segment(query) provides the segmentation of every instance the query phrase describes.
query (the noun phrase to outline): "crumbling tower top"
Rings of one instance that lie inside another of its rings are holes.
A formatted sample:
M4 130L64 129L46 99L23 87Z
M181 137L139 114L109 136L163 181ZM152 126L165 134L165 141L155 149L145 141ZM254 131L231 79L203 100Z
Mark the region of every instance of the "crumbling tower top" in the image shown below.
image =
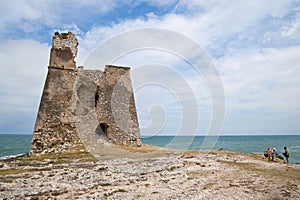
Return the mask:
M69 47L71 50L75 58L77 56L78 48L77 50L78 44L78 43L77 39L73 33L71 32L66 33L62 33L56 32L54 36L53 35L52 48L62 48Z
M76 65L75 58L77 56L78 48L78 41L74 34L71 32L66 33L62 33L56 32L54 36L53 36L51 53L50 58L50 63L49 67L51 68L55 68L68 69L74 70L76 69Z

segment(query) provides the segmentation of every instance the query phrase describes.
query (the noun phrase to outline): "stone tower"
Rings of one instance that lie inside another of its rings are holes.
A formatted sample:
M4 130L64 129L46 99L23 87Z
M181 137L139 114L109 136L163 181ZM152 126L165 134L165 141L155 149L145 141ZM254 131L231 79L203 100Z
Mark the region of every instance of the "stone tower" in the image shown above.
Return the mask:
M140 134L137 117L130 77L130 68L124 67L106 66L104 72L97 70L86 70L81 67L77 68L75 60L77 53L78 42L74 34L70 32L61 34L56 32L53 38L47 77L45 83L35 126L31 145L30 154L39 154L56 152L73 151L85 149L84 145L86 138L103 138L112 143L133 146L140 146Z
M126 67L119 67L107 65L101 78L98 87L97 85L96 95L97 103L96 108L97 118L100 123L101 130L103 130L105 136L109 139L116 144L131 146L140 146L140 133L137 116L130 76L130 68Z

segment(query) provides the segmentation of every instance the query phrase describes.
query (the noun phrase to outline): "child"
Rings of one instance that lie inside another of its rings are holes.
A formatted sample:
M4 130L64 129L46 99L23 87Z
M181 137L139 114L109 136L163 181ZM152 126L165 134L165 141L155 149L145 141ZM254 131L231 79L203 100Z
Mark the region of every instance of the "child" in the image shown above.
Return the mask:
M266 152L265 153L265 157L269 158L268 159L269 162L271 159L271 152L270 148L267 148Z

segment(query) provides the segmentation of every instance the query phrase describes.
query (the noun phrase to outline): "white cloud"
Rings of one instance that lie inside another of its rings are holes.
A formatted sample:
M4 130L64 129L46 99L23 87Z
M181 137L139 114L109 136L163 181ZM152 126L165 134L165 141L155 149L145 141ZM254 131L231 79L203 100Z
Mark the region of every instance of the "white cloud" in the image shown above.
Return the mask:
M19 21L23 19L34 20L39 19L42 15L42 11L37 10L31 6L32 5L25 1L1 1L0 12L0 27L1 29L5 27L5 25L9 23L10 24L18 23Z
M80 1L3 1L0 7L0 28L4 29L14 25L18 26L26 32L37 30L44 24L54 29L66 30L70 29L79 35L79 47L78 64L81 65L90 52L99 44L111 37L120 33L134 29L152 27L169 29L183 34L197 42L201 46L210 54L217 65L222 77L227 96L226 102L231 124L227 126L227 131L234 130L242 114L245 120L244 127L239 126L240 130L252 127L245 122L250 119L257 126L256 130L265 129L262 116L258 121L253 116L257 114L264 114L281 113L282 117L274 117L267 122L268 126L274 125L273 129L280 128L279 120L292 121L291 117L299 116L299 77L299 61L298 56L300 48L299 14L294 14L299 11L299 3L295 1L281 0L275 2L271 0L235 1L208 0L202 1L193 0L183 1L147 1L149 4L171 9L166 15L158 16L152 12L147 13L143 16L128 20L109 21L107 26L95 26L89 30L80 27L78 21L84 21L86 16L92 16L107 13L123 6L127 9L132 2L120 4L116 1L98 1L94 0L78 2ZM40 64L48 62L49 50L47 46L30 40L18 41L12 40L0 45L1 66L1 93L7 93L20 94L20 98L26 96L23 91L36 95L43 85L41 74L45 74L46 69ZM168 66L174 66L184 77L192 87L195 93L195 89L199 80L197 76L190 74L180 67L182 63L171 56L158 56L153 54L157 59L147 58L147 54L138 54L135 59L129 57L120 60L120 64L139 66L148 62L163 63ZM26 100L19 103L14 95L5 95L5 99L14 107L24 107ZM207 90L204 96L197 96L204 105L210 105L211 99L207 97ZM293 123L291 129L300 130L299 123ZM166 41L175 46L177 42L167 37ZM139 5L145 1L142 0L131 5ZM117 49L121 47L116 44L113 48ZM30 90L26 89L26 84L30 85ZM18 80L26 80L25 84ZM27 66L26 69L17 66ZM169 80L171 85L175 80ZM65 19L72 19L66 23ZM35 83L40 85L35 87Z
M39 101L47 70L49 54L49 47L45 44L41 44L31 40L10 40L5 43L0 43L0 81L1 101L0 105L1 110L5 109L18 110L33 110L32 113L38 105L35 104Z
M219 60L218 65L221 72L226 93L227 111L227 122L225 126L225 132L229 132L236 131L252 133L258 132L263 133L291 133L299 130L299 121L300 107L299 103L300 97L300 93L299 89L300 81L299 77L300 71L300 67L299 52L300 46L277 49L272 48L260 50L256 49L249 50L238 50ZM234 123L235 119L238 123Z
M273 35L273 39L281 39L277 37L282 34L277 26L283 23L282 17L288 14L293 8L292 1L279 1L275 3L271 1L246 1L236 1L232 3L221 1L181 1L177 4L177 8L183 6L188 12L191 8L189 14L184 14L172 12L163 16L159 16L153 17L150 12L147 18L140 18L129 20L125 20L119 23L108 26L95 27L86 33L86 37L82 38L81 45L86 53L108 38L119 33L139 28L153 27L164 28L182 33L196 41L202 46L213 52L218 51L224 51L234 45L244 48L243 44L248 45L260 44L262 41L266 41L266 34ZM196 7L204 8L202 13L192 9ZM266 29L266 23L274 23L268 26ZM290 19L292 24L296 19Z
M0 44L0 114L0 133L25 133L30 134L33 128L42 91L46 76L49 56L49 48L47 44L43 44L30 40L10 40Z
M66 24L62 25L61 29L56 29L52 31L53 33L57 31L61 33L65 33L70 32L74 33L79 40L81 36L84 35L84 31L79 28L75 23L71 23L73 24Z
M168 5L172 5L177 2L173 0L163 0L165 1L157 0L138 0L139 3L149 3L150 5L161 6Z
M299 115L300 111L298 102L300 98L298 87L300 83L298 76L300 69L298 55L300 46L287 47L295 35L299 35L296 17L291 16L287 17L294 8L291 1L279 1L275 3L271 1L256 1L246 2L236 1L232 3L216 1L203 1L201 5L196 1L183 1L178 3L174 12L160 17L151 17L144 19L127 20L109 27L94 27L81 42L86 53L97 44L114 35L137 28L152 27L164 28L176 31L189 37L196 41L210 52L221 73L227 97L226 99L228 116L232 119L229 126L225 127L227 133L234 130L234 126L238 121L241 114L246 115L246 119L253 120L253 115L270 115L276 113L280 113L282 117L273 118L271 121L278 130L285 125L280 125L279 120L288 119L287 115ZM131 58L131 63L139 63L139 59L147 63L146 55L138 55L135 59ZM259 121L255 130L266 130L261 122L264 118L259 118ZM193 13L185 14L175 13L182 8L186 11L190 9ZM173 58L167 65L176 66L176 62ZM223 54L219 57L214 57L216 52L222 50ZM244 125L238 130L244 130L252 127ZM159 57L161 63L168 59ZM272 47L267 48L263 45L267 43ZM205 97L206 105L211 100ZM293 128L297 129L298 125L294 124ZM192 82L191 76L188 81ZM170 42L169 38L165 39ZM282 28L285 24L286 28Z
M63 26L71 25L78 21L82 21L87 20L93 17L97 14L99 15L104 14L110 11L115 8L118 4L114 1L105 0L99 1L95 0L79 1L75 0L65 1L57 1L45 0L41 1L37 0L15 0L13 1L1 1L0 10L0 28L4 31L6 28L11 29L18 27L26 33L35 31L43 27L47 26L51 28L57 28Z
M300 21L300 15L299 15L296 20L292 21L293 22L288 22L288 24L287 24L281 28L282 32L281 33L282 36L288 37L296 33L297 31L298 29L299 31Z

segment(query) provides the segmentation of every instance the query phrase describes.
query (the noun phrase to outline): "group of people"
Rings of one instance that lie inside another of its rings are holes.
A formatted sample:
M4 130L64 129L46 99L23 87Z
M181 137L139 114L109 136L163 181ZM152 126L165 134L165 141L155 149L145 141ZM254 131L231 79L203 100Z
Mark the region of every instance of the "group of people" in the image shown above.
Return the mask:
M282 156L278 155L277 151L276 153L276 149L275 147L271 150L270 148L266 148L268 149L266 150L264 155L268 158L268 161L272 161L276 162L275 156L276 156L281 159L283 159L283 157ZM285 157L286 163L289 163L290 151L286 149L288 148L286 147L284 147L284 149L283 156Z

